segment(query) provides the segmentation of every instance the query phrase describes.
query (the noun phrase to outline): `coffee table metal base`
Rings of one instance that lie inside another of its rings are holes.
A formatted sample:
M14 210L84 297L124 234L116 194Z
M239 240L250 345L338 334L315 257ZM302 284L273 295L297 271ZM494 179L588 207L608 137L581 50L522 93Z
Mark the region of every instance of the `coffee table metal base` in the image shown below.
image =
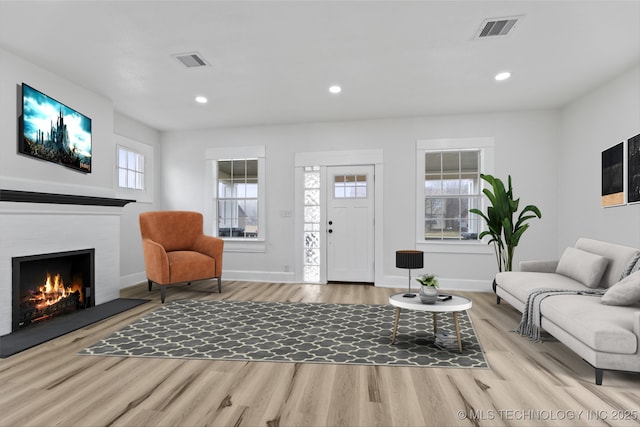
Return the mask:
M433 328L434 338L438 331L437 320L437 313L452 312L458 346L458 351L462 353L462 345L458 315L459 312L471 308L472 302L467 298L453 295L453 298L445 303L435 303L438 305L425 305L411 299L405 299L402 294L394 294L389 298L389 302L396 307L393 331L391 343L395 345L399 321L402 308L404 308L421 311L427 311L432 313Z
M458 346L458 351L462 353L462 345L460 331L458 316L458 312L452 312L455 328ZM391 344L395 344L401 309L400 307L396 307L395 313L395 317L394 326ZM434 338L437 333L437 312L432 312L433 324L433 328Z

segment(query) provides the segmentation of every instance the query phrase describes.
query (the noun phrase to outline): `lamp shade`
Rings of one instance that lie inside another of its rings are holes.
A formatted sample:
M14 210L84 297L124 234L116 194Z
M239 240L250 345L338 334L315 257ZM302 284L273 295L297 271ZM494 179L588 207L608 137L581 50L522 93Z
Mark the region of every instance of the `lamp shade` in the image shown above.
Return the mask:
M396 267L406 269L414 269L423 268L424 263L423 258L423 251L413 250L400 250L396 252Z

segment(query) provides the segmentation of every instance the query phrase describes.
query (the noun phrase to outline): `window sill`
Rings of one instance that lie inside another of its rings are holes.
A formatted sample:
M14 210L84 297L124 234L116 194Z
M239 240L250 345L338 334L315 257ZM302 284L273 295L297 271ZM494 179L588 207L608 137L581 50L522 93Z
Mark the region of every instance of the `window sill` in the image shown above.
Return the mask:
M436 253L479 254L483 254L494 255L494 251L493 246L480 241L476 242L452 241L416 241L416 248L427 253Z
M143 190L134 190L126 189L118 187L115 193L117 197L131 199L135 200L138 203L153 203L153 198L150 192Z
M224 242L224 252L252 253L266 253L266 243L264 239L245 239L223 238Z

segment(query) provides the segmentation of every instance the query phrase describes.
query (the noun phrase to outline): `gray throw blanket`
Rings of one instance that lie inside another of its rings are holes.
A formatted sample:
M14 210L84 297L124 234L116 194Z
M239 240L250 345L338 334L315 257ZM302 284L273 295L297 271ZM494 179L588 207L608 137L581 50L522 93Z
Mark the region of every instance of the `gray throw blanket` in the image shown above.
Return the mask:
M556 295L590 295L594 296L603 295L607 289L594 289L574 290L545 288L539 288L531 291L527 299L519 326L513 331L518 333L522 336L527 336L531 340L537 342L541 342L541 320L540 305L545 298Z

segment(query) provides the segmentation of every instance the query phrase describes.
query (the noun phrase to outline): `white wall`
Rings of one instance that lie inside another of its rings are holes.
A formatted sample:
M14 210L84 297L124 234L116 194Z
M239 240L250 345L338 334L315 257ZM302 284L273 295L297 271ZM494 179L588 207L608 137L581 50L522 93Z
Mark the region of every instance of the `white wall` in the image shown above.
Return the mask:
M567 246L572 245L578 237L585 236L640 248L640 204L629 205L605 208L601 208L601 152L640 133L640 67L636 66L616 79L577 99L562 110L561 121L561 143L558 147L559 163L557 190L559 221L559 232L557 242L559 254Z
M60 192L96 196L113 197L114 146L112 141L113 125L113 106L109 99L88 91L67 80L22 59L0 48L0 137L0 188L6 188L2 182L12 181L8 188L38 191ZM47 161L43 161L17 154L19 86L24 82L63 103L79 111L92 119L92 172L88 174L82 173Z
M158 164L161 154L159 145L160 135L158 131L115 111L113 128L114 134L120 135L136 142L148 145L153 148L153 163L145 165L147 174L151 174L153 178L153 192L151 201L132 203L127 204L122 211L120 233L120 240L121 244L120 251L121 255L120 262L120 286L124 288L147 280L144 270L144 263L138 217L142 212L160 209L160 187L157 183L159 172Z
M262 145L266 146L267 192L267 253L225 253L224 270L256 271L256 280L260 280L260 272L282 272L284 265L295 265L293 219L280 216L279 211L299 209L294 204L294 153L301 152L345 150L382 149L384 157L384 182L375 184L384 186L384 273L386 285L406 286L406 272L395 268L395 249L415 248L415 157L416 141L424 139L490 136L495 138L496 152L496 175L506 178L507 173L512 175L516 195L520 196L524 204L534 203L543 211L543 219L533 222L516 254L518 258L544 257L555 251L557 227L557 199L555 193L558 132L558 111L534 111L519 113L479 114L415 118L218 129L183 132L169 132L162 135L162 183L163 207L170 209L189 209L205 211L205 181L205 149L212 147ZM493 254L438 254L426 253L424 270L436 273L448 283L471 281L490 283L496 270Z

